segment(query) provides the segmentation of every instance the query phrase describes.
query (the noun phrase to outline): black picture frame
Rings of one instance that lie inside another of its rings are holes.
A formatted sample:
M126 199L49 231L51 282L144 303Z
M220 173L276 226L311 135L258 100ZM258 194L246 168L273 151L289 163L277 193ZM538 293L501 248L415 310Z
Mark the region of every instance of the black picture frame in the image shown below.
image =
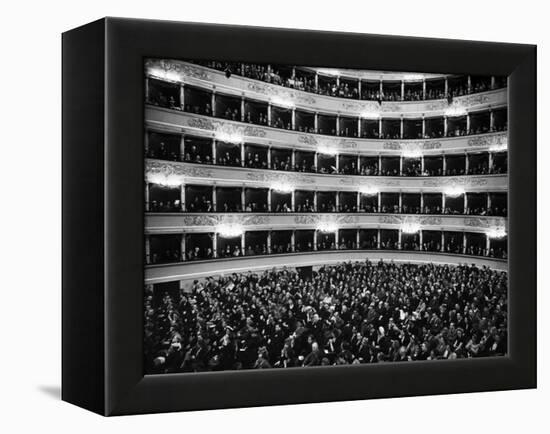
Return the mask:
M63 34L63 195L63 273L62 307L63 348L62 399L103 415L112 415L347 400L516 389L536 387L536 46L527 45L248 27L111 18L105 18ZM446 361L414 362L300 369L158 375L144 377L142 348L144 259L143 137L144 131L144 57L208 59L404 71L509 75L509 357Z

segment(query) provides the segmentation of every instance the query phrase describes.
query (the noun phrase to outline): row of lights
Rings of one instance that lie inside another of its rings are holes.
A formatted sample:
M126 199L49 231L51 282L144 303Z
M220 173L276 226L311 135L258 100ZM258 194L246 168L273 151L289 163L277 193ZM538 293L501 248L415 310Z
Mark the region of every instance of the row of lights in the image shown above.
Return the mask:
M185 184L183 176L174 174L166 175L159 173L147 174L147 181L151 183L165 187L178 187ZM278 181L270 184L270 189L277 192L284 193L293 193L296 187L290 183L283 181ZM458 197L466 193L464 188L457 186L449 187L443 191L443 195L450 197ZM365 185L360 187L359 192L364 195L369 196L377 195L380 191L376 186Z
M450 117L456 117L463 116L467 115L467 111L464 107L457 105L453 105L445 110L444 115ZM360 118L372 120L380 119L382 113L375 111L366 111L360 113Z
M242 144L244 141L244 137L238 132L219 131L215 133L216 140L228 143L237 144ZM421 158L423 154L421 149L408 147L409 143L402 143L405 148L401 153L401 156L405 158L416 159ZM328 144L320 144L317 148L318 153L331 156L335 156L339 154L339 149ZM505 142L504 142L489 146L489 152L501 152L507 150L507 143Z
M467 115L467 111L465 107L455 104L445 110L444 115L450 117L456 117L463 116ZM295 104L291 101L277 96L275 96L270 99L271 103L278 106L286 108L291 109L295 108ZM380 111L365 111L361 112L359 116L364 119L368 119L373 120L380 119L381 115Z
M403 158L410 159L419 159L423 156L423 152L420 148L410 147L408 143L404 143L401 145L405 148L400 154ZM331 145L322 144L317 147L317 152L324 155L335 156L339 154L339 150ZM507 143L498 143L489 147L489 152L501 152L507 150Z
M321 75L334 76L346 76L346 73L338 69L334 68L318 68L317 73ZM424 80L425 76L421 74L408 73L403 75L403 80L407 82L410 81L419 81Z
M223 238L232 238L242 236L244 233L244 228L241 224L235 223L222 223L216 227L216 233ZM338 232L339 228L336 222L328 221L322 221L317 225L316 230L325 233L333 233ZM414 234L419 233L421 229L421 224L414 222L408 222L401 225L400 230L406 234ZM503 239L507 234L504 228L500 227L489 228L486 234L489 238L496 239Z

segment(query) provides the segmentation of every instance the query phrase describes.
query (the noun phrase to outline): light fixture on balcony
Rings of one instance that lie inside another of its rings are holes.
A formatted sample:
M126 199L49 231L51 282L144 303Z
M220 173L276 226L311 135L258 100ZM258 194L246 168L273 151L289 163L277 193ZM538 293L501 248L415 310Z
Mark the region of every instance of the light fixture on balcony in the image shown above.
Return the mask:
M406 81L416 81L423 80L424 76L421 74L405 74L403 78L405 82Z
M336 232L338 230L338 226L335 222L329 221L321 221L317 226L317 230L321 232L332 233Z
M243 143L243 135L236 131L228 131L220 130L215 133L215 136L216 140L228 143L239 144Z
M166 175L161 173L147 173L146 178L147 182L165 187L175 187L180 186L184 184L184 178L182 175L170 174Z
M154 78L168 81L177 82L181 81L180 75L173 71L168 68L153 67L149 69L149 75Z
M271 184L271 189L278 192L285 193L290 193L294 191L294 186L291 184L287 182L282 181L278 181Z
M318 153L332 156L337 155L338 152L337 149L329 145L321 144L323 145L319 145L317 149Z
M340 75L340 71L338 69L330 68L319 68L318 70L317 68L317 73L323 75L336 76Z
M372 111L365 111L360 114L360 117L364 119L379 119L380 117L380 113Z
M453 117L464 116L468 113L464 107L458 105L454 105L452 106L451 106L445 110L445 115L449 117Z
M295 106L294 102L284 98L277 96L273 96L271 99L271 103L277 106L283 107L286 108L294 108Z
M363 194L369 196L373 196L378 194L379 193L379 189L377 187L369 185L363 185L365 186L361 186L359 190L361 194Z
M223 142L237 144L241 144L244 140L243 128L230 124L223 123L216 126L215 128L214 135L216 139Z
M413 159L417 159L422 157L422 152L419 148L405 147L403 151L402 152L402 156L405 158Z
M494 227L489 229L486 233L489 238L496 239L501 239L507 236L507 234L504 227Z
M505 141L498 143L490 146L489 149L490 152L499 152L506 151L507 149L507 142Z
M401 231L406 234L415 234L419 232L421 228L420 224L417 222L412 221L414 222L404 222L401 226Z
M216 226L216 231L218 235L224 238L232 238L241 236L244 232L243 226L239 224L235 223L223 223Z
M445 196L453 197L457 197L462 195L466 193L463 187L457 186L453 186L445 189L444 192Z

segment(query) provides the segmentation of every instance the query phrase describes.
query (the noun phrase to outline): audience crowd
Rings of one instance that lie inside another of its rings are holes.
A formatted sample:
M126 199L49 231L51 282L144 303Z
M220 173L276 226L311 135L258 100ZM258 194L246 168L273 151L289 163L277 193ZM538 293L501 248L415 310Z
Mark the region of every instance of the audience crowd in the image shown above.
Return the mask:
M220 149L217 153L215 164L220 166L247 167L251 168L329 174L375 176L405 176L409 177L424 176L449 176L502 174L507 172L507 160L497 163L494 160L490 166L486 155L486 161L469 163L467 172L465 162L449 164L444 172L441 158L438 163L425 164L423 170L420 158L404 158L402 171L399 170L399 164L382 164L382 168L379 168L378 157L361 157L361 163L357 165L357 157L352 155L342 155L338 169L335 158L330 164L323 164L315 165L315 153L310 153L309 157L303 156L297 157L293 165L290 151L271 148L272 155L270 163L268 159L267 150L251 152L247 151L241 164L239 147L234 147L230 150ZM147 158L186 162L209 165L213 163L211 146L198 146L194 144L185 149L185 153L182 157L179 150L171 149L163 142L159 142L158 146L152 147L146 153ZM454 157L450 154L447 161L451 161ZM282 153L286 154L277 157L276 153ZM304 156L309 153L303 151Z
M434 232L435 238L426 237L421 245L418 235L409 237L404 234L400 245L399 244L396 230L393 234L381 237L379 245L377 235L367 236L361 236L357 245L357 239L355 235L341 236L338 245L333 236L319 234L317 244L317 250L402 250L451 253L502 259L507 259L507 250L505 244L493 242L488 250L484 240L469 239L473 234L468 235L468 240L465 245L461 234L448 233L443 244L441 244L441 232ZM230 240L225 240L223 246L220 242L216 251L214 251L212 241L196 240L189 243L183 256L178 248L157 249L150 253L147 262L151 264L170 263L185 261L189 261L246 256L251 256L314 251L313 237L296 239L294 246L289 240L277 242L273 240L268 247L266 235L252 240L246 239L244 247L242 247L240 237Z
M434 119L435 121L439 120L439 126L427 126L424 133L418 129L412 130L405 129L402 135L399 125L390 126L383 121L381 132L379 126L363 126L360 135L356 123L358 118L349 118L353 123L339 129L336 128L336 115L325 115L325 122L320 121L317 128L309 121L305 122L300 121L300 116L308 113L296 111L296 120L293 126L291 119L291 113L288 109L276 108L279 110L286 111L286 115L276 114L273 107L271 119L267 115L267 104L263 110L245 110L241 116L240 108L225 106L221 103L213 112L211 103L200 99L187 104L181 107L173 96L160 89L149 95L147 103L176 110L182 110L189 113L215 117L234 121L308 133L347 137L393 140L406 139L431 139L447 137L457 137L507 131L507 121L500 122L491 126L489 120L466 129L466 116L460 117L460 122L455 125L449 124L446 133L443 126L443 117ZM384 96L381 100L394 100L389 96Z
M464 205L464 200L443 206L442 198L430 198L429 203L424 203L422 207L419 194L410 193L415 197L404 196L401 205L391 199L381 201L380 206L378 206L376 197L372 200L361 200L358 206L355 197L341 200L337 207L332 198L318 199L316 207L313 199L298 197L293 209L291 199L272 200L270 208L266 198L267 192L264 191L264 198L247 200L242 206L241 200L219 194L215 208L209 195L199 194L192 195L182 207L181 199L167 200L150 200L148 204L148 212L172 212L239 213L243 212L262 213L307 213L311 212L330 213L369 213L416 214L439 215L437 214L492 216L507 217L507 208L505 204L488 204L485 196L480 196Z
M471 84L469 88L466 81L454 83L450 81L447 93L445 93L444 80L430 80L431 86L427 87L424 95L421 81L406 83L403 96L401 90L401 84L397 82L385 82L381 90L378 83L363 81L361 92L359 92L358 79L341 77L338 84L335 76L320 74L316 83L315 74L312 70L296 67L259 64L211 61L193 61L197 64L222 71L229 77L233 74L273 84L308 92L335 97L379 101L417 101L439 99L446 99L498 89L506 86L506 80L496 76L493 89L489 79L479 81ZM432 86L437 82L440 86Z
M322 267L309 276L287 269L275 269L258 274L234 274L194 283L191 291L159 292L148 287L145 292L145 364L147 374L341 365L504 356L507 352L507 274L490 269L464 265L459 266L365 261Z

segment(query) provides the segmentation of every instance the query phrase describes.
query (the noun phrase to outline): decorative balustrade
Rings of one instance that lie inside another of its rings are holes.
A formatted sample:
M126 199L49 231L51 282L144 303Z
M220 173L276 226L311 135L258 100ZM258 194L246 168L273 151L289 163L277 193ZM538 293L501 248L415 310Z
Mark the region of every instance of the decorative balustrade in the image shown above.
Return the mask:
M488 267L502 271L508 271L507 261L501 259L429 252L415 252L413 257L410 252L400 251L324 251L250 257L215 259L215 271L212 266L212 260L187 262L165 265L156 265L145 267L145 283L150 284L180 280L184 283L207 277L235 273L259 272L264 270L287 267L289 268L311 266L315 267L325 264L333 264L351 261L379 260L414 263L444 263L453 265L468 264L475 264L480 267Z
M439 215L351 214L336 213L332 214L255 214L251 215L239 214L220 214L188 213L184 215L170 214L146 214L145 228L146 234L170 234L216 232L221 225L237 225L244 231L302 230L313 229L329 224L340 229L401 229L404 225L416 226L417 230L444 231L465 231L485 234L494 228L500 228L506 232L508 228L507 219L502 217L470 216Z
M229 186L257 188L271 188L276 184L290 184L294 190L331 191L350 191L354 192L365 191L383 192L444 193L450 190L462 190L466 192L506 192L508 187L508 175L481 175L430 177L399 177L344 175L334 175L287 172L269 170L196 164L148 159L145 166L146 182L168 185L195 184L210 186Z
M215 70L187 62L172 60L148 60L146 67L146 76L185 86L191 86L217 93L240 98L245 94L247 98L283 107L290 107L307 110L355 117L359 117L367 113L378 113L383 117L401 117L444 116L449 108L473 111L506 106L507 102L507 89L503 88L480 93L454 97L451 105L447 99L412 101L383 101L379 103L375 101L358 100L315 94L247 78L233 74L228 78L224 72Z
M449 137L435 139L415 140L396 139L390 140L340 137L306 133L221 119L153 106L146 106L146 125L148 130L162 133L181 134L188 134L198 137L209 138L224 142L239 143L251 143L267 147L271 146L283 149L291 149L328 154L342 154L370 156L375 155L422 155L461 154L471 152L499 152L507 149L507 132L501 132L467 136Z

